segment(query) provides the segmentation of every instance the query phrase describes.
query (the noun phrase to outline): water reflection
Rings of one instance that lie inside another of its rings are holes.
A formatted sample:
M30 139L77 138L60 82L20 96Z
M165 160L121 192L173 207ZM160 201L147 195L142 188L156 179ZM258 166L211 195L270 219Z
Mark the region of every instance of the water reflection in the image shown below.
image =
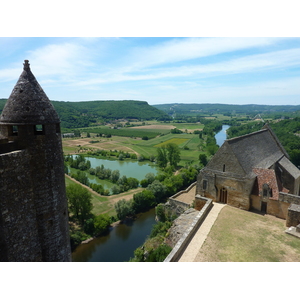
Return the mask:
M105 235L95 239L89 243L78 246L72 254L72 258L74 262L120 262L129 261L130 258L134 256L134 250L143 244L145 240L150 233L153 225L156 223L155 218L155 209L152 209L144 214L139 214L136 220L132 220L127 223L121 224L113 228L111 228L109 233Z

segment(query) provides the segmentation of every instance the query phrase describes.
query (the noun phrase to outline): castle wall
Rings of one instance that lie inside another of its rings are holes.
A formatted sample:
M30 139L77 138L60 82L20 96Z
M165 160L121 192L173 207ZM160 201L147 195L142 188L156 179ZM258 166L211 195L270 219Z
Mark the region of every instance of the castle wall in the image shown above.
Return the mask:
M37 225L35 205L33 198L32 179L28 176L29 162L29 156L25 150L0 155L0 212L1 218L0 223L0 245L0 261L42 261L42 254Z
M0 118L0 247L0 260L5 261L71 261L71 255L68 220L68 209L65 188L64 167L59 117L50 101L37 81L31 71L29 61L25 59L23 71L3 109Z
M287 227L291 227L292 226L297 227L300 223L300 205L295 204L291 204L288 209L288 215L286 225Z
M282 215L282 218L287 220L287 224L289 223L288 216L288 209L292 203L293 204L300 205L300 196L295 195L281 192L279 194L279 201L280 213L282 213L278 216L281 217Z
M69 261L71 252L70 248L68 220L68 212L65 187L63 155L60 134L56 132L56 124L45 125L45 135L35 135L34 146L28 148L30 153L30 166L31 170L35 170L32 174L33 188L35 191L34 198L38 223L38 229L40 236L43 258L46 261Z
M283 219L287 219L287 214L288 208L290 205L290 204L286 202L282 202L277 200L268 199L267 206L267 214L269 214L277 217Z
M252 195L251 196L251 207L255 209L260 211L261 209L261 198L260 196Z
M254 179L248 178L243 178L224 172L216 172L212 173L210 170L202 169L199 174L197 180L196 193L204 197L213 199L214 202L220 202L220 194L222 189L226 189L226 194L227 204L231 205L235 207L247 210L251 209L250 208L250 194L254 183Z
M0 171L1 175L0 184L2 227L0 231L0 236L6 245L6 255L3 251L3 260L14 261L71 261L71 253L69 235L67 199L66 201L63 157L60 133L56 132L57 128L56 124L46 124L43 134L34 135L32 126L20 126L20 131L17 137L19 144L27 150L15 151L0 155ZM21 134L25 131L26 135Z

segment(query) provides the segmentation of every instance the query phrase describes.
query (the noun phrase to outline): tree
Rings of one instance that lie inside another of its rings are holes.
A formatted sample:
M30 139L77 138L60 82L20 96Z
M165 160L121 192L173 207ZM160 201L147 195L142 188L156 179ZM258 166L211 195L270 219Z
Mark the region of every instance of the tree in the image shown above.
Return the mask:
M70 212L74 214L75 218L83 225L85 220L86 220L90 217L93 206L91 201L92 197L90 192L85 188L78 184L69 184L66 189L66 193L69 205Z
M133 214L132 204L132 200L128 201L127 201L124 199L120 200L114 205L117 215L117 217L121 220L125 219L128 215L129 216Z
M180 159L180 150L178 146L176 144L172 143L168 143L166 146L168 153L167 155L170 165L176 168L178 163L179 163Z
M206 154L200 154L199 156L199 160L202 165L205 166L206 166L208 162Z
M155 204L155 197L152 192L148 190L144 190L144 191L134 194L133 198L133 202L132 207L134 212L137 213L145 211L151 207Z
M167 155L166 147L164 146L157 148L157 153L156 162L160 168L164 168L166 167L168 162Z
M120 174L119 170L115 170L111 172L111 178L112 182L116 183L119 179L120 178Z
M154 173L148 173L145 175L145 179L149 182L147 183L150 184L155 180L155 176Z
M139 182L136 178L130 177L127 179L127 183L129 187L129 189L137 188L139 184Z
M162 183L157 180L155 180L150 184L148 185L147 190L151 191L155 197L155 199L157 203L161 201L166 194L166 188Z
M120 192L120 187L118 185L114 185L111 187L111 191L113 195L121 193Z
M95 234L98 235L103 233L109 228L111 220L108 214L102 214L95 217L94 222Z

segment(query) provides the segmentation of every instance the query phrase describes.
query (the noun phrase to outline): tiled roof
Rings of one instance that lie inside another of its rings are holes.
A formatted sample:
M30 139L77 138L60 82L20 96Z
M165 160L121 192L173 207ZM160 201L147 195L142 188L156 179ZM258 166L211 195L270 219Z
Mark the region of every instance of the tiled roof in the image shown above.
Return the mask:
M226 142L228 143L239 162L242 167L247 174L251 173L253 168L259 167L268 169L269 168L286 154L285 151L276 137L268 127L259 131L239 137L227 140Z
M270 199L277 200L279 199L279 192L283 192L288 193L287 189L283 187L281 183L277 177L275 171L272 169L268 169L254 168L253 171L257 176L257 186L258 190L255 192L259 194L257 195L262 195L263 191L263 184L267 184L272 191L272 196L269 197Z

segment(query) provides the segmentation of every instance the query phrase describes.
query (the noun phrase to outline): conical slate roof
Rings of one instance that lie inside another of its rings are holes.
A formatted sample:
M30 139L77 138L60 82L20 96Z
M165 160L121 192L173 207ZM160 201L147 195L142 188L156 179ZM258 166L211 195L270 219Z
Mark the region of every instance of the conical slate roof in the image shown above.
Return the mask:
M0 123L5 124L19 125L26 124L43 124L58 123L60 122L59 117L49 99L35 78L30 69L28 60L25 60L24 69L12 91L12 92L3 109L0 119Z

